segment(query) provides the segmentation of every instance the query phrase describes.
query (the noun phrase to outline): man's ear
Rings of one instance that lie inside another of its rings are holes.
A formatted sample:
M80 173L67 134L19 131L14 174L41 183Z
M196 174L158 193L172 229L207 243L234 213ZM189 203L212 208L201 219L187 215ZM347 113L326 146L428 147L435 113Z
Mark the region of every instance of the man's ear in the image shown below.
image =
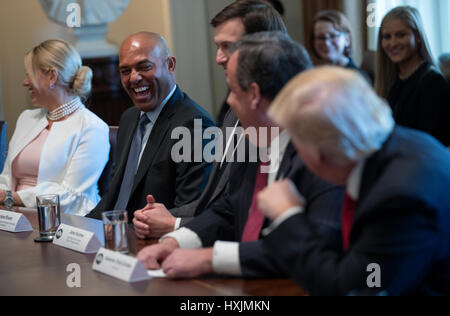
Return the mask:
M169 56L167 62L168 65L167 65L169 72L173 73L175 72L176 64L176 58L173 56Z
M248 90L249 90L251 99L251 108L252 110L256 110L259 106L261 102L261 98L262 98L259 85L257 83L253 82L250 86Z

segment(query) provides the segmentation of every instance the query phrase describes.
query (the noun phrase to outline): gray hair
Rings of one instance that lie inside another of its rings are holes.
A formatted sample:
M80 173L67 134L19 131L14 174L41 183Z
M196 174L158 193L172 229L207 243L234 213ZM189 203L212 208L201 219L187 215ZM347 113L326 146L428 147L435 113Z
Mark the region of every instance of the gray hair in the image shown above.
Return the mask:
M312 68L312 62L309 55L304 47L290 39L288 35L281 32L261 32L248 35L233 45L231 49L232 53L239 51L237 75L237 79L241 89L245 91L249 88L252 83L257 83L260 89L262 96L272 101L287 82L300 72Z
M361 75L354 71L336 67L320 67L298 76L287 85L273 103L268 115L282 126L288 128L293 138L316 146L320 152L340 166L347 166L352 163L361 161L380 149L392 132L395 124L390 107L384 100L380 98Z

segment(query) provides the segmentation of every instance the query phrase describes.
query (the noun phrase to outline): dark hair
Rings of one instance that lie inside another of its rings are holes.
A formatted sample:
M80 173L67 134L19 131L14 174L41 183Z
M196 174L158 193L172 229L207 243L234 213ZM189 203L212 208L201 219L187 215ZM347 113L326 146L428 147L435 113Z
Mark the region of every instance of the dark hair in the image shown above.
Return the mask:
M323 11L320 11L315 17L313 21L312 26L310 40L310 45L313 53L315 57L320 58L314 48L314 29L317 22L321 21L330 22L337 31L348 34L350 41L349 46L345 48L344 55L350 58L352 54L352 46L353 44L351 24L348 18L344 14L339 11L335 10L327 10Z
M285 12L285 9L283 3L279 0L265 0L268 2L274 7L281 16L283 16Z
M268 31L279 31L287 34L287 29L282 18L272 5L264 1L258 0L238 0L225 8L212 19L211 24L214 28L234 18L241 18L244 26L246 34Z
M288 81L304 70L311 69L313 66L310 56L304 47L291 39L287 34L280 32L262 32L248 35L233 45L231 49L232 52L239 51L237 75L237 79L241 89L246 91L253 82L257 83L260 89L261 95L272 101Z

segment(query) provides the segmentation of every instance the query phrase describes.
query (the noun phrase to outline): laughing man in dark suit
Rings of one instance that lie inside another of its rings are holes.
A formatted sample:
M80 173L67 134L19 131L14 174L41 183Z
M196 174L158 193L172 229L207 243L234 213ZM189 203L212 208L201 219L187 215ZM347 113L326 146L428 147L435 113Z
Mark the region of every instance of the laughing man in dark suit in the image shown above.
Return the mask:
M208 113L192 100L176 85L174 73L177 60L171 55L166 42L162 36L154 33L141 32L130 36L122 44L119 57L120 61L119 67L122 85L129 95L135 106L124 113L120 121L117 142L117 150L113 167L111 184L107 193L88 217L101 218L101 212L116 209L128 210L130 222L132 221L134 212L147 204L146 198L150 194L170 208L181 206L198 198L207 183L211 165L204 162L187 162L175 163L172 157L172 148L180 140L172 138L172 131L177 128L187 128L194 136L195 120L202 120L202 130L215 125ZM194 146L192 146L192 161L194 161Z

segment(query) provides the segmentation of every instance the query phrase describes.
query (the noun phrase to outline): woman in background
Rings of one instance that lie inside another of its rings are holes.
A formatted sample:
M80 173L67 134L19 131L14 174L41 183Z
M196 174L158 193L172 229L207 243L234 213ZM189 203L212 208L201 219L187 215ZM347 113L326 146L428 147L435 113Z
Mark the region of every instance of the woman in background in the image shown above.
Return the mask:
M50 40L42 43L26 55L24 63L27 74L23 84L29 90L32 102L38 109L24 111L19 118L15 131L9 145L9 149L4 171L0 176L0 203L31 208L36 206L36 195L59 194L62 213L84 216L95 207L99 200L97 182L108 160L109 146L109 128L105 123L83 105L82 101L91 91L92 72L90 68L83 67L79 53L68 43L58 40Z
M406 6L395 8L384 17L379 33L377 56L377 70L375 84L376 91L382 97L386 98L393 110L395 120L397 124L427 132L437 138L446 146L450 145L450 88L447 82L435 66L420 14L417 9Z
M326 10L318 13L313 21L312 33L310 39L310 46L312 49L312 55L319 65L327 64L330 65L334 65L356 70L363 74L367 78L368 78L367 74L357 67L351 58L352 54L353 39L352 38L352 30L350 22L344 14L336 10Z

